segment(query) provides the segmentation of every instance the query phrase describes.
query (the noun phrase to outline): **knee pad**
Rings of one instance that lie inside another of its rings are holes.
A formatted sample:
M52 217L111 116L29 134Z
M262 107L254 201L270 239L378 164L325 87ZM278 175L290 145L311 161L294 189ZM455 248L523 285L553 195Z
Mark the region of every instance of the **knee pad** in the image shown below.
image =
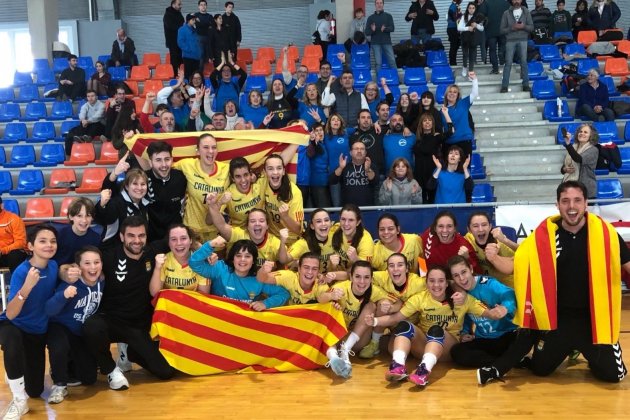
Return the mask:
M445 334L443 328L437 325L432 325L426 333L427 343L431 342L435 342L443 346L445 337Z
M413 339L415 335L415 331L413 326L410 322L406 321L400 321L393 330L393 332L396 337L401 336L408 338L409 340Z

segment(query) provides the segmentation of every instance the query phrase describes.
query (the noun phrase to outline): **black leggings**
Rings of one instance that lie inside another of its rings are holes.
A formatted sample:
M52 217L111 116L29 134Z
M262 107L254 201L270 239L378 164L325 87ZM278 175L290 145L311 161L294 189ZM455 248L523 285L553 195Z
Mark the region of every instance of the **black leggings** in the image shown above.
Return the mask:
M69 379L68 368L70 362L72 362L74 370L74 376L81 381L83 385L89 385L95 383L97 378L97 368L96 361L90 352L82 337L75 335L66 327L59 323L49 322L48 337L47 341L49 353L49 358L51 369L51 376L54 384L61 385L66 385Z
M14 325L11 321L6 320L0 322L0 344L3 350L4 366L8 379L18 379L24 376L25 388L28 395L33 398L39 397L43 391L44 387L46 334L30 334L25 332Z
M455 345L451 348L451 356L454 362L462 366L478 368L486 366L492 365L496 358L503 354L510 346L516 337L516 331L506 333L500 337L492 339L477 338L471 341L459 343Z

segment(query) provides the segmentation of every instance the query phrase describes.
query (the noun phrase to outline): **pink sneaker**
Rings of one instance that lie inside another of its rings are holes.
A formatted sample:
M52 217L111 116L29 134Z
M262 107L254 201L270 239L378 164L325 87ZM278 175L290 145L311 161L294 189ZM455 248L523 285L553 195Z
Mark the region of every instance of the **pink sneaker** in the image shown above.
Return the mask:
M428 371L422 362L418 367L414 373L409 376L409 380L415 384L419 386L426 386L428 383L428 377L431 371Z
M398 381L402 381L408 377L405 365L400 364L392 360L389 370L386 372L385 379L392 382Z

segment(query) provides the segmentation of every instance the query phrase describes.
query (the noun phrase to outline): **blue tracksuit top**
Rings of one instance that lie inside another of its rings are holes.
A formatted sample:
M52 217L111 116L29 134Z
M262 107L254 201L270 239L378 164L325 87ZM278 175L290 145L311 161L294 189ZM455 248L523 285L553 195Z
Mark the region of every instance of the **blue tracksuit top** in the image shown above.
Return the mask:
M515 294L514 290L505 285L493 277L485 276L475 276L476 284L474 288L468 291L469 294L482 302L491 308L497 305L502 305L507 308L508 314L503 318L499 320L492 320L467 314L462 332L469 333L471 324L472 323L476 324L475 337L488 339L497 338L516 329L512 321L516 307Z
M59 284L53 296L46 302L45 311L50 318L50 322L55 322L68 328L74 334L78 336L82 336L82 327L85 320L96 312L100 304L105 284L104 280L99 281L93 286L89 286L80 279L73 284L77 289L77 293L73 298L67 299L64 295L64 291L71 285L63 282Z

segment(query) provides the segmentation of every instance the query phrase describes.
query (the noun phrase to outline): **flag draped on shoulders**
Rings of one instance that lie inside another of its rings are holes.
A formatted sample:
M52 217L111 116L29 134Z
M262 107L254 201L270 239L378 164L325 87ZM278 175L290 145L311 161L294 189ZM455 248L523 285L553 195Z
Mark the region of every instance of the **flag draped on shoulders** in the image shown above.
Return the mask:
M151 142L161 140L173 145L173 157L175 161L188 157L195 157L198 138L202 133L210 133L216 138L218 150L217 160L227 162L236 157L245 157L254 169L262 168L265 157L272 153L280 153L289 145L308 145L309 133L301 125L297 125L276 130L265 129L197 132L171 133L151 133L137 134L131 138L124 141L128 149L138 156L142 156L147 159L146 148ZM297 169L297 154L295 154L291 162L285 162L287 174L295 181L295 177Z
M557 322L556 234L560 215L547 217L519 247L515 254L514 267L514 285L517 302L517 310L513 322L521 327L539 330L556 330ZM594 344L616 344L619 338L621 311L621 267L618 235L614 227L597 216L586 212L587 223L588 263L589 270L588 277L592 335Z
M235 371L246 373L264 372L269 373L316 369L322 367L328 360L325 353L328 348L336 343L347 333L342 312L328 303L280 307L260 312L251 311L246 303L185 290L162 290L157 299L150 336L160 339L160 350L171 366L185 373L193 375L204 375Z

